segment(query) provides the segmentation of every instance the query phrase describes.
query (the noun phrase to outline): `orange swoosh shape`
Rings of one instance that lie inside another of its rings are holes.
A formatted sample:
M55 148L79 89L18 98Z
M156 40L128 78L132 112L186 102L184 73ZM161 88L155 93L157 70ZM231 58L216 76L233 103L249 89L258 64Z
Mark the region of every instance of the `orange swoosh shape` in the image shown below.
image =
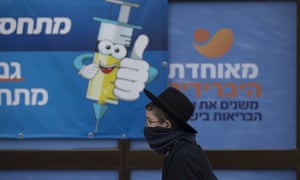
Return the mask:
M229 29L222 29L218 31L206 45L200 46L195 43L193 43L195 49L202 55L209 58L215 58L223 56L226 53L231 49L233 42L233 32Z

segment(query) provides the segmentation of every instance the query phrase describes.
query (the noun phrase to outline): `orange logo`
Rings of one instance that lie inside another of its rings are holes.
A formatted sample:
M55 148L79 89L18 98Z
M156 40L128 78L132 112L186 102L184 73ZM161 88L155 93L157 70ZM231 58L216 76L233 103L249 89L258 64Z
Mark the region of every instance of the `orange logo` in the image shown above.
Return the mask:
M216 58L220 57L224 55L231 49L233 42L234 37L233 33L230 29L224 28L215 33L215 35L211 37L210 34L207 30L203 29L197 29L194 34L194 40L193 45L197 52L204 56L208 58Z

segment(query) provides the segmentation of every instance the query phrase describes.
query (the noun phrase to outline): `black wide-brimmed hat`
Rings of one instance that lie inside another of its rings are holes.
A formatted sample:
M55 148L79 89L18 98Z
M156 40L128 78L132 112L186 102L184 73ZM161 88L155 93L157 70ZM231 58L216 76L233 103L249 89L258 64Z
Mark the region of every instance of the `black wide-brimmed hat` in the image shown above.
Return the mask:
M197 131L186 122L189 120L193 113L195 108L191 101L181 92L175 88L171 87L168 87L160 94L157 97L148 90L144 88L144 92L152 101L152 102L172 117L175 122L178 126L179 129L182 129L193 134L197 133Z

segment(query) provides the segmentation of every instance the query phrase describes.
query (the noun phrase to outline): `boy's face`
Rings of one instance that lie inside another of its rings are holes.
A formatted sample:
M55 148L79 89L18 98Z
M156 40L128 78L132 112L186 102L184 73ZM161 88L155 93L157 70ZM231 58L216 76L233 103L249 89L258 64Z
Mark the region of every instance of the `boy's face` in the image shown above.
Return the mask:
M166 121L162 122L158 120L160 119L153 113L153 111L146 110L146 121L145 126L148 127L158 127L156 126L164 127L168 127L168 123Z

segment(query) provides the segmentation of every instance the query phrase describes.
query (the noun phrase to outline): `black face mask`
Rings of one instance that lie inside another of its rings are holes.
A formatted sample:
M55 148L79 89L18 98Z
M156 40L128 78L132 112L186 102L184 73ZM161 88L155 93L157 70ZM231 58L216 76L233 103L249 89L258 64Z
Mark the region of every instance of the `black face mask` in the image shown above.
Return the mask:
M174 144L178 141L182 139L195 143L195 137L194 135L178 129L161 127L157 126L159 127L145 127L144 130L144 135L149 144L151 148L159 154L164 154L171 149Z

